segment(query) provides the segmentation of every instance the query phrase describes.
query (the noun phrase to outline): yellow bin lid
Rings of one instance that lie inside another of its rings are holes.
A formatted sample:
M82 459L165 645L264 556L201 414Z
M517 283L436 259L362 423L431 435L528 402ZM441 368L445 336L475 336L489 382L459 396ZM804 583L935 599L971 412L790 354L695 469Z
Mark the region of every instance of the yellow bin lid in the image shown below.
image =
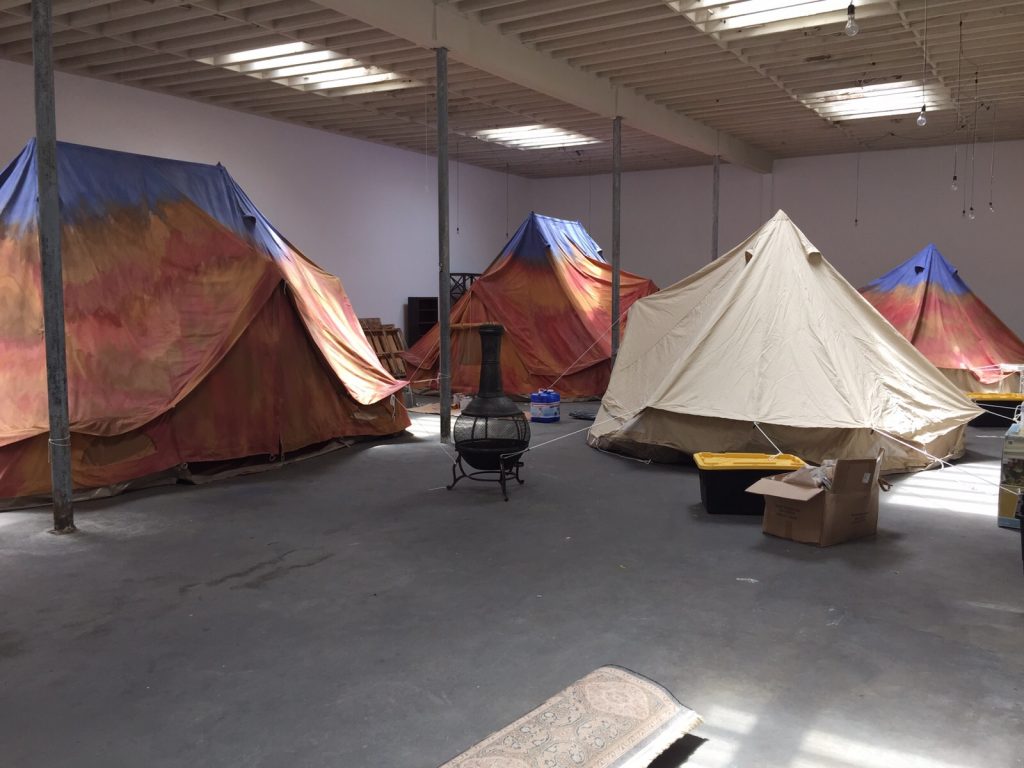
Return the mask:
M1020 393L977 392L967 393L967 397L974 401L996 401L1019 402L1024 402L1024 394Z
M760 453L721 453L699 452L692 455L698 468L702 470L757 470L783 472L796 470L805 466L805 462L797 456L786 454L780 454L772 455Z

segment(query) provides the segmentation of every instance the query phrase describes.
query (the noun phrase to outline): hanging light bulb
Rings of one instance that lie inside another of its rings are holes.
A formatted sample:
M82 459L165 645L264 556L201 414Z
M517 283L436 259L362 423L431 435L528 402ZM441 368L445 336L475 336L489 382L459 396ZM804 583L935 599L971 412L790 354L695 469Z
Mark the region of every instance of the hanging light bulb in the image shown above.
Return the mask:
M973 221L976 217L975 209L971 206L968 213L968 218Z
M995 212L994 205L991 201L988 206L989 208L990 213L994 213Z
M847 10L848 19L844 28L844 32L846 36L851 37L855 36L859 31L860 28L855 19L855 8L853 3L851 2Z
M956 174L955 176L954 174L951 185L951 190L955 192L958 190L958 182Z
M927 125L926 106L922 105L920 112L916 119L916 123L918 127L924 127Z

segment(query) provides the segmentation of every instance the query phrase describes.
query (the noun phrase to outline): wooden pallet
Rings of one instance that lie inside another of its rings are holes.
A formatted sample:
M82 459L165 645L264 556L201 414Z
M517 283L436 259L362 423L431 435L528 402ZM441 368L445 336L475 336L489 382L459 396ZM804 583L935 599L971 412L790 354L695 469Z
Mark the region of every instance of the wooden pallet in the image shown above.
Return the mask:
M360 318L359 322L363 331L383 366L387 371L397 378L405 378L407 374L405 362L400 356L400 352L405 350L404 338L399 328L391 324L383 324L379 318Z

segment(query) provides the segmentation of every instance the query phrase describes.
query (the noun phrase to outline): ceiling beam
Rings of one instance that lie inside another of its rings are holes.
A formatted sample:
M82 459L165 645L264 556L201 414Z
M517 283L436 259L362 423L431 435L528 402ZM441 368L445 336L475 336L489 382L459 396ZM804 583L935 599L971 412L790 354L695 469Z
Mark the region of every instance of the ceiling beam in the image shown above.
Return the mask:
M765 173L771 171L773 158L770 154L742 140L652 102L635 91L562 63L460 13L450 6L435 4L429 0L318 0L319 4L426 48L446 47L458 61L609 119L619 116L632 127L670 142L710 156L718 154L728 162Z

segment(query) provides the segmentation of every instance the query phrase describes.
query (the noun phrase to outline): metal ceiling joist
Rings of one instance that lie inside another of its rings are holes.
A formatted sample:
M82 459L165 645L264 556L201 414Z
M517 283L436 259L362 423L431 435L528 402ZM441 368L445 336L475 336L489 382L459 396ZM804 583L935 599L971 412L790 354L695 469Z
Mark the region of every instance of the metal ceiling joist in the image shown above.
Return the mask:
M771 172L773 158L770 154L731 135L722 133L686 116L655 104L634 91L572 67L526 46L517 40L465 16L448 6L436 5L428 0L318 0L320 4L424 47L446 47L459 61L609 119L620 116L629 124L644 132L710 156L717 154L729 162L761 172Z

